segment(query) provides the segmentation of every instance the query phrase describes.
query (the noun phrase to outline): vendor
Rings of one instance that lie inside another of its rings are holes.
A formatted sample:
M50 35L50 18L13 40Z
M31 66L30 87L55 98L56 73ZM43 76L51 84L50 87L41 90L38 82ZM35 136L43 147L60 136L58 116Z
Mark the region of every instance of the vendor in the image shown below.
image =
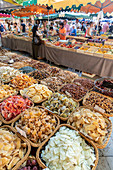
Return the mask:
M66 30L64 26L64 23L62 22L58 25L60 25L59 32L59 36L61 40L66 40Z
M73 23L72 28L70 34L72 36L76 36L76 32L75 25Z

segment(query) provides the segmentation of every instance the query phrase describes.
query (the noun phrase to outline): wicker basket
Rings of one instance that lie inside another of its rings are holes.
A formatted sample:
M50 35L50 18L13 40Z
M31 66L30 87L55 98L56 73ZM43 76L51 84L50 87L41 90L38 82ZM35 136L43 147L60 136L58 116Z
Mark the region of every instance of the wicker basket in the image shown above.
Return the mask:
M38 148L36 155L37 161L41 168L42 166L43 170L44 168L48 168L46 166L42 161L40 157L41 150L46 146L51 137L55 135L55 133L61 128L59 127L65 126L69 128L77 131L76 128L75 128L71 126L66 124L61 124L63 125L59 125L55 131L56 132L53 132L49 138ZM95 170L98 163L98 150L96 146L92 141L87 138L82 134L79 132L79 135L84 139L85 139L86 142L94 148L95 152L96 159L94 163L95 164L92 168L92 170Z
M5 124L10 124L17 121L20 117L21 115L21 113L14 118L8 121L5 120L1 113L0 112L1 117L1 121ZM34 105L34 104L31 100L32 104L32 108ZM9 95L8 99L10 97ZM6 97L6 99L7 99L7 98ZM23 112L22 111L22 113L23 113Z
M20 134L16 133L15 129L13 127L6 125L5 125L1 127L0 128L7 128L14 133L17 134L17 135L20 139L26 143L28 148L25 156L11 169L13 170L17 170L20 166L22 163L26 161L29 155L31 150L31 146L28 140L21 136Z
M112 131L112 124L110 119L105 116L103 116L107 124L107 129L108 133L104 140L102 144L99 144L94 141L93 140L89 135L85 135L84 133L80 132L81 133L87 138L88 138L94 142L94 144L98 147L96 148L102 149L106 147L110 138ZM82 106L78 108L74 111L76 111L78 109L87 108L85 109L90 109L92 111L96 111L97 112L94 108L88 107L86 106ZM76 127L78 131L80 130ZM98 112L99 113L101 114L99 111Z
M32 101L33 103L38 104L39 104L47 100L48 100L49 96L44 99L41 100L37 102L34 102L31 98L24 94L23 95L20 89L20 92L21 96L25 97ZM52 90L51 90L52 92L54 91ZM50 90L49 87L48 89Z
M77 83L75 82L74 81L77 79L86 79L87 81L87 78L82 77L78 78L80 77L76 78L73 80L73 82L75 84ZM83 86L87 91L92 91L94 87L94 86L90 89L88 89ZM94 83L94 82L91 78L90 80ZM81 84L81 86L82 86L82 85Z
M36 147L40 147L38 146L42 145L45 141L46 140L49 138L45 139L42 143L38 144L35 143L28 139L26 139L30 142L31 146ZM54 117L55 117L57 121L57 125L55 129L52 133L55 131L56 131L56 130L60 123L59 119L55 114ZM14 127L15 130L17 131L15 127L15 123L17 122L13 122L11 126ZM39 106L39 108L41 108L46 109L43 107ZM48 111L50 114L52 113ZM50 134L48 137L51 136Z
M113 98L111 98L107 96L101 94L93 91L92 91L88 93L87 93L84 98L83 101L83 105L86 106L85 102L87 98L88 98L91 93L94 93L104 97L107 98L113 102ZM101 112L99 112L105 116L109 117L113 117L113 114L109 114ZM94 109L97 111L99 110ZM91 106L90 105L90 107L91 107Z
M104 95L111 97L113 97L113 89L112 91L108 91L110 90L108 89L105 90L100 87L98 87L97 82L101 83L99 82L106 80L113 80L113 77L108 77L110 78L106 77L102 77L104 78L96 79L94 83L95 85L95 87L98 92L103 94Z
M71 98L73 98L76 102L78 102L82 101L85 95L87 94L88 90L84 88L86 90L87 90L86 94L81 98L77 100L78 99L74 99L75 98L71 97L71 93L70 95L67 95L67 94L60 91L62 88L63 87L68 84L69 84L76 85L73 83L68 83L66 84L64 84L60 87L58 92L62 94L64 94Z
M57 116L60 120L65 121L67 121L69 117L69 116L65 118L60 116L57 114L53 112L44 106L44 103L42 103L42 105L46 110L52 114ZM75 101L77 104L76 108L79 107L79 102L73 98L72 97L73 101ZM69 99L71 97L69 97L65 94ZM61 94L64 94L60 92L58 92Z

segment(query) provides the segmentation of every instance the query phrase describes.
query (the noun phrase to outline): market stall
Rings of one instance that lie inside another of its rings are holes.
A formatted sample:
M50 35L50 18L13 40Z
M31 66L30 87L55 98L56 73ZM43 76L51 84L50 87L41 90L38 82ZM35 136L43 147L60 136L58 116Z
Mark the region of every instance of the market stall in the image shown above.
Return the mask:
M76 37L74 38L78 41L82 40L82 42L78 42L78 45L77 43L73 38L72 41L73 42L75 41L74 45L71 45L70 48L68 44L66 48L66 45L63 43L57 44L46 41L45 42L45 43L40 45L40 46L35 45L34 48L34 52L35 50L37 54L43 58L46 58L47 60L52 62L58 65L62 65L67 67L94 74L98 75L102 77L105 76L110 77L108 76L113 77L113 59L112 48L113 50L112 44L112 40L108 41L105 41L105 44L108 43L109 45L103 45L103 48L101 43L98 44L98 43L89 42L89 44L85 43L82 43L87 40L83 37ZM27 52L31 54L32 56L32 41L29 40L29 38L25 40L26 39L22 37L22 40L19 35L19 38L11 36L11 38L6 37L2 37L2 45L13 50L17 50ZM92 45L95 45L93 49ZM67 38L71 38L70 36ZM95 47L96 45L97 43L97 47Z
M100 159L98 149L104 149L107 145L110 139L112 131L112 124L109 117L113 117L113 104L112 100L113 94L113 78L105 78L94 81L90 79L80 77L75 73L55 67L51 66L48 64L11 52L4 49L0 49L0 122L0 126L1 154L0 152L1 159L0 166L5 169L14 169L19 170L26 169L41 170L47 168L51 169L55 168L58 169L63 167L68 170L78 168L81 170L84 168L94 170L97 168L98 160Z

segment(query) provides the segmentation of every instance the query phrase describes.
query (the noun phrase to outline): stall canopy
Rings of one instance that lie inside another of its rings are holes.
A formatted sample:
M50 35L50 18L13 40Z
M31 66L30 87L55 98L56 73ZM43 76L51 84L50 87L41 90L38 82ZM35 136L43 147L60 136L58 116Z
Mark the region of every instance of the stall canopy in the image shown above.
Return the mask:
M54 10L55 9L57 12L64 11L72 11L76 12L77 11L81 11L79 10L83 11L87 12L87 13L91 11L91 13L95 12L96 13L100 11L102 9L104 9L105 12L113 11L112 6L112 1L110 0L84 0L86 1L82 0L29 0L24 2L23 1L23 6L27 6L31 4L31 5L34 4L44 4L44 5L48 4L48 6L52 6ZM111 5L111 9L110 7Z
M47 6L43 5L31 5L24 8L20 8L22 9L12 11L11 14L14 16L20 17L24 17L32 15L41 14L39 13L44 14L46 15L55 13L55 10L52 9Z
M49 16L49 20L60 19L69 19L74 20L76 18L85 18L83 19L87 18L87 19L91 18L90 15L81 13L65 12L60 12L62 13L57 14L59 13L54 14L50 14ZM48 19L48 15L44 15L46 16L40 16L36 18L35 17L35 21L37 19L46 19L47 20Z
M105 13L109 12L109 13L113 12L113 1L111 0L106 0L102 3L101 1L96 1L96 3L95 4L89 3L85 6L83 6L81 7L81 11L85 12L86 13L94 13L92 12L96 13L100 11L103 11Z

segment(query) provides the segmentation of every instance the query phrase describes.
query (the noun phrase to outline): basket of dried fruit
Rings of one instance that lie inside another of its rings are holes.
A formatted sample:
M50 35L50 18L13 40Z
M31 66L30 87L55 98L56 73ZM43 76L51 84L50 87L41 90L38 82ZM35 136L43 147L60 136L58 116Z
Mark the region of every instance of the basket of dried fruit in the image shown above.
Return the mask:
M112 124L110 120L110 119L105 116L104 116L98 111L96 111L92 108L84 106L81 106L74 111L69 118L67 123L74 127L84 135L93 141L97 147L97 148L101 149L105 148L110 138L112 130Z
M12 68L8 66L3 66L1 67L0 68L0 81L4 83L9 83L11 80L12 79L16 76L21 74L21 72L19 70Z
M110 78L106 77L102 77L104 78L96 79L94 83L95 85L96 90L101 93L108 96L113 98L113 77L108 77Z
M15 88L14 88L9 85L5 84L1 84L0 87L0 102L1 102L10 96L15 95L18 93Z
M36 70L27 74L30 76L35 78L33 79L37 79L39 81L44 79L48 77L50 77L49 71L48 73L46 70Z
M24 89L25 90L20 90L20 94L23 96L27 97L28 98L35 103L38 103L36 104L44 102L46 100L52 95L52 91L48 89L48 87L44 85L38 84L34 84L30 86L29 87Z
M17 134L14 128L6 125L5 125L1 127L0 128L0 138L1 144L0 161L0 165L1 169L6 169L17 170L22 163L25 162L25 161L29 155L31 150L31 148L30 144L27 139L26 139L19 134Z
M49 111L53 114L56 114L60 119L64 121L68 120L69 116L75 109L75 108L79 106L79 103L75 100L72 98L70 98L63 94L59 93L53 93L51 96L46 102L42 103L43 106Z
M24 111L32 106L34 106L33 102L31 101L27 98L22 98L24 97L17 95L13 95L15 96L11 96L6 99L2 102L0 104L0 111L1 119L4 124L9 124L16 121L17 120L18 120L22 112Z
M92 107L96 110L100 112L102 114L108 117L113 117L113 98L111 98L107 96L101 94L93 91L89 92L91 93L87 93L83 100L83 105L86 106Z
M34 79L35 78L30 77L26 74L21 74L15 77L11 80L11 86L17 89L18 91L28 87L38 82Z
M42 168L57 169L75 169L73 168L80 169L90 169L95 170L98 162L98 150L95 144L90 140L86 138L72 126L65 124L61 124L63 125L59 125L59 126L56 130L38 149L36 155L37 160L39 164ZM84 162L82 163L81 164L81 159Z
M73 83L84 87L84 88L88 90L88 91L93 89L94 85L94 81L90 79L85 78L81 77L83 78L77 78L73 80Z
M78 102L82 101L84 96L85 96L88 91L88 90L81 85L79 84L70 83L62 85L59 89L59 92L73 98L74 99Z
M49 88L56 92L60 90L59 89L64 83L65 85L66 80L64 78L64 80L59 77L48 77L48 78L41 80L40 83L44 85L48 86L48 88Z
M13 123L12 124L13 127L15 127L15 129L27 138L33 147L38 147L50 136L52 132L54 132L57 127L59 124L60 123L58 118L56 117L58 116L53 115L42 107L33 107L29 109L24 111L20 118L17 122Z
M18 170L24 170L22 169L27 170L42 170L41 166L40 168L35 157L31 155L29 155L29 156L25 162L20 166Z

